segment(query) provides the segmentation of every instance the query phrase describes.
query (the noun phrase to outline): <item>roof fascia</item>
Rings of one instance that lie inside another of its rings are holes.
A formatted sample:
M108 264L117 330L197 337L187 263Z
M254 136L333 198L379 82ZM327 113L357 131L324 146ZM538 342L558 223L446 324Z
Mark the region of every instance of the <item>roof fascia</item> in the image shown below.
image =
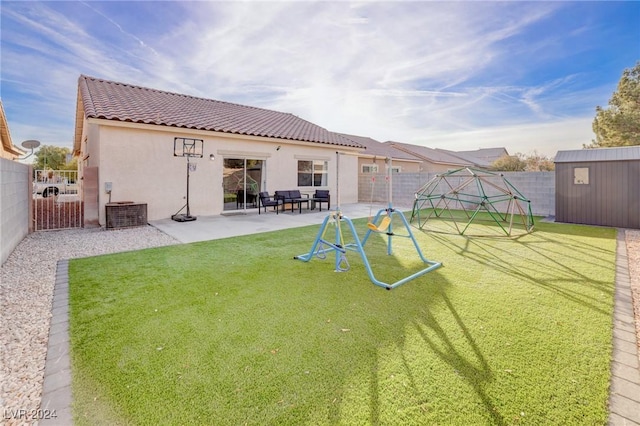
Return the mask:
M85 118L84 107L81 95L80 89L78 89L77 94L75 125L74 136L73 155L80 155L81 149L81 141Z
M0 99L0 137L2 141L3 150L8 153L13 155L20 156L26 154L26 152L13 144L8 125L3 105Z

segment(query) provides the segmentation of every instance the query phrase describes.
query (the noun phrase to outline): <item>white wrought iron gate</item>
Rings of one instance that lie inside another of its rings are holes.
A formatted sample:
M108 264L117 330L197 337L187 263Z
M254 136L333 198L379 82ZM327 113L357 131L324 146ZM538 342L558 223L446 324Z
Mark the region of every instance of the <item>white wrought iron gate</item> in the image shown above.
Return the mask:
M78 188L77 171L61 170L34 170L33 189L33 210L34 230L48 230L78 228L83 226L83 209Z

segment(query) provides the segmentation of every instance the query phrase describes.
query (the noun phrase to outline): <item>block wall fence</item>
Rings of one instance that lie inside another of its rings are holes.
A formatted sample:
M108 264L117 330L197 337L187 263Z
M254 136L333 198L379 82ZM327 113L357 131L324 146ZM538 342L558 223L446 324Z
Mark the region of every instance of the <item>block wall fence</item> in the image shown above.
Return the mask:
M30 231L31 170L31 166L0 158L0 265L4 262L15 248ZM524 196L530 200L533 214L546 217L555 215L555 172L504 172L505 177ZM430 180L435 177L437 173L400 173L392 177L393 205L399 208L410 209L413 204L415 192ZM387 202L386 174L375 174L373 175L359 175L358 180L358 201L365 204L373 202L378 204ZM372 187L372 177L376 178Z
M503 172L505 178L525 197L531 201L532 214L540 216L555 216L555 172ZM415 197L415 192L438 174L436 173L400 173L392 175L392 200L395 207L406 209L412 208ZM359 203L371 203L373 194L373 202L377 204L388 202L386 174L372 174L366 175L360 174L358 183ZM376 179L372 186L372 178Z
M6 159L0 159L0 264L3 264L16 247L29 232L30 218L31 182L31 166Z

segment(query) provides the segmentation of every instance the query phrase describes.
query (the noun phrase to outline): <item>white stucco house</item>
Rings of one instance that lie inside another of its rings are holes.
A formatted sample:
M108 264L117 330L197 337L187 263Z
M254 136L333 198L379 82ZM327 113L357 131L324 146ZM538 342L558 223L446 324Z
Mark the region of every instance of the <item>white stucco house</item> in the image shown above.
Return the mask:
M330 189L334 205L339 162L340 203L357 203L358 154L365 148L352 140L288 113L201 98L81 75L78 81L74 154L79 157L80 190L84 201L85 225L105 225L105 204L112 202L130 201L147 204L147 220L170 218L185 205L187 173L187 158L174 155L174 138L202 139L202 157L188 160L197 167L189 173L190 210L193 215L217 215L229 211L254 208L254 199L246 196L260 191L295 190L311 194L317 189Z

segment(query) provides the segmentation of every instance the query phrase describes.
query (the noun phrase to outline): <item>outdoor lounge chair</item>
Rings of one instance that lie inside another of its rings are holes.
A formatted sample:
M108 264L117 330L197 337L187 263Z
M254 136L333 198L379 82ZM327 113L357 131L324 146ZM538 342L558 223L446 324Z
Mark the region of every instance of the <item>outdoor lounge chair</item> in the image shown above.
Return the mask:
M259 195L260 203L264 208L266 213L267 207L273 207L278 215L279 212L279 206L283 204L280 199L277 199L269 195L268 192L260 192ZM260 206L258 209L260 215Z
M329 190L316 190L312 198L312 203L317 203L321 212L321 203L327 203L327 209L330 209L330 194Z

